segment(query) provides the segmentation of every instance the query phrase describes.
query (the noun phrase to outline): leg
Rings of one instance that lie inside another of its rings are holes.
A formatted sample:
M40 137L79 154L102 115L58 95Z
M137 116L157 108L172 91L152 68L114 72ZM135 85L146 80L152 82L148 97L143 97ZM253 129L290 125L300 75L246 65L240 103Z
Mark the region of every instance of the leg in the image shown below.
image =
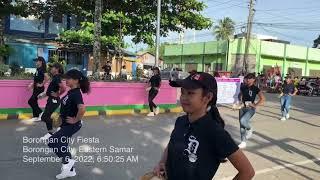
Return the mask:
M246 139L246 135L247 131L251 129L250 121L254 114L255 114L255 110L251 108L243 108L245 109L243 114L240 118L241 137L242 142L243 141L244 141L248 140Z
M54 148L55 151L54 151L57 156L61 158L64 163L69 159L71 159L71 155L68 149L68 144L65 140L67 139L65 138L69 138L78 131L79 131L82 125L81 122L79 122L73 125L63 126L62 126L60 130L54 134L49 138L49 142L54 142L47 145L51 148Z
M49 133L53 133L53 125L52 127L53 122L51 121L53 121L51 117L52 113L59 107L60 103L60 99L56 98L58 99L54 99L50 97L49 97L47 101L47 103L43 114L41 118L42 121L46 123L47 129Z
M33 117L39 117L39 115L40 115L42 111L38 104L38 95L42 93L44 91L44 87L35 87L33 91L33 93L31 97L28 102L28 103L31 107L33 111Z
M156 96L158 93L158 91L152 88L151 89L149 92L148 100L149 104L150 111L153 112L153 109L157 107L153 101Z
M285 112L286 110L286 116L288 114L290 109L292 98L292 97L288 95L285 102L284 106Z
M280 99L281 109L282 117L285 117L286 115L285 109L286 95L282 96Z

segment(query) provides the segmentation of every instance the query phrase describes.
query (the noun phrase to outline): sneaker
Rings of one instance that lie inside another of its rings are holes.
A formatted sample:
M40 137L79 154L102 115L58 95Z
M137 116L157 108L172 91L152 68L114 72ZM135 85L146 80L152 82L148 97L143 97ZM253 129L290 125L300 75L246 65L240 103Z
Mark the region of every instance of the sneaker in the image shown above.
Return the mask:
M250 139L252 137L253 133L253 129L251 127L251 129L247 131L246 138L246 139Z
M283 117L279 120L284 121L288 120L285 118L287 117Z
M289 112L286 116L286 119L289 119L290 117Z
M155 110L154 114L157 115L158 115L160 111L159 107L158 106Z
M58 179L62 179L76 176L76 172L74 167L73 170L65 171L67 170L60 169L63 171L55 177Z
M37 117L33 117L35 118L32 118L26 121L34 122L38 122L39 120L38 119L40 118Z
M45 141L49 139L52 135L53 134L48 133L46 134L42 137L41 136L40 140Z
M42 121L41 120L43 113L43 112L39 115L38 120L38 121Z
M147 114L148 117L152 117L156 115L155 114L154 112L151 112Z
M242 141L238 146L241 150L242 149L246 148L246 142Z

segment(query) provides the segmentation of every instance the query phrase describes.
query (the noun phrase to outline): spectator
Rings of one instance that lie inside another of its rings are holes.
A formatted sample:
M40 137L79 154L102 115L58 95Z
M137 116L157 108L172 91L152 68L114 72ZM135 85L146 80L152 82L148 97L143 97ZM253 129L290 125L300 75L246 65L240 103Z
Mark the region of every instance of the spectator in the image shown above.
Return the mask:
M123 65L121 71L120 70L120 75L121 79L126 80L127 80L127 72L126 67L127 66Z

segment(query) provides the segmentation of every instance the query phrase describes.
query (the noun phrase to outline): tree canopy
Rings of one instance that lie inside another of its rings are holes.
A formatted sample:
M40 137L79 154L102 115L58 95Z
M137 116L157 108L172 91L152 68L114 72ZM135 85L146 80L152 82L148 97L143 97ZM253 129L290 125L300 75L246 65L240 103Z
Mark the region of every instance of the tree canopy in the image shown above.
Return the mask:
M144 0L135 0L131 1L119 0L110 0L106 1L103 1L102 34L103 36L121 39L121 36L131 36L134 43L144 43L150 45L154 44L154 40L156 28L156 17L157 5L156 1ZM167 37L170 31L181 32L185 28L199 30L210 28L212 24L209 18L205 17L199 13L206 7L204 3L197 0L162 0L161 31L161 36ZM77 16L79 21L84 22L93 22L94 20L93 13L94 15L94 0L85 1L83 0L46 0L47 4L43 4L44 9L38 9L38 16L42 17L48 14L53 14L57 12L65 14L72 14ZM82 28L86 28L83 25Z
M219 20L219 21L218 25L214 26L213 32L216 37L217 40L226 40L230 39L230 36L232 36L235 30L235 23L231 18L227 17L226 17L223 19Z

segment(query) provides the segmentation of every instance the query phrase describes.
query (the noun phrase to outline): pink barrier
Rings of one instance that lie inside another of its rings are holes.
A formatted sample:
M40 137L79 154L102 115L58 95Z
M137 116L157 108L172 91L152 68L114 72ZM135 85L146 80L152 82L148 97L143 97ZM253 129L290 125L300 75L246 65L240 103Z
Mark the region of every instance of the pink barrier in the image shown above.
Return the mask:
M117 82L91 82L91 93L88 95L83 95L86 106L99 106L122 105L129 105L146 104L148 103L147 98L148 93L145 90L146 83L139 83ZM27 102L30 97L32 92L27 91L27 86L32 81L26 80L0 80L0 108L27 108L29 107ZM177 98L177 92L175 88L170 87L168 81L162 81L162 85L159 93L155 100L156 104L176 104ZM44 107L46 99L44 99L39 101L41 107Z

